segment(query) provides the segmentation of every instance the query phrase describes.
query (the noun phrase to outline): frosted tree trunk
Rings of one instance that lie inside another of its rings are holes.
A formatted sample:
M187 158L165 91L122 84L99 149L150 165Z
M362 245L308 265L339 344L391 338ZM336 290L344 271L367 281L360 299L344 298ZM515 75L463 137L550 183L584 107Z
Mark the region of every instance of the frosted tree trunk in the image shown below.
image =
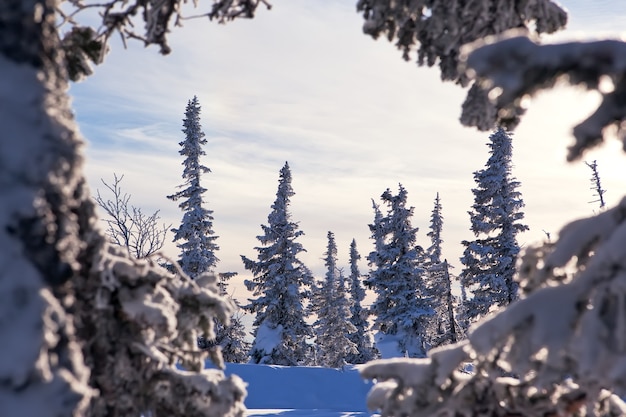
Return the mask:
M35 415L39 417L69 415L80 412L86 404L89 391L86 384L89 373L83 362L79 346L75 341L73 320L69 312L72 307L72 277L80 273L87 235L94 219L93 205L86 194L81 170L80 141L76 132L69 105L66 76L60 61L57 36L49 36L54 33L54 1L3 0L0 5L0 118L2 129L0 144L0 308L0 339L4 341L0 360L0 415Z
M0 357L0 416L138 416L151 410L157 415L196 417L211 415L243 416L245 387L238 377L225 378L220 370L200 371L204 364L204 354L194 349L197 329L213 335L213 317L226 321L234 308L229 301L219 296L215 279L200 287L184 276L173 278L149 260L130 259L124 251L108 245L101 231L94 230L97 220L82 171L81 142L69 105L64 58L55 29L55 0L1 0L0 6L0 120L2 127L0 147L0 338L3 344ZM212 359L220 367L222 359L217 352ZM181 363L188 371L179 371L173 366Z

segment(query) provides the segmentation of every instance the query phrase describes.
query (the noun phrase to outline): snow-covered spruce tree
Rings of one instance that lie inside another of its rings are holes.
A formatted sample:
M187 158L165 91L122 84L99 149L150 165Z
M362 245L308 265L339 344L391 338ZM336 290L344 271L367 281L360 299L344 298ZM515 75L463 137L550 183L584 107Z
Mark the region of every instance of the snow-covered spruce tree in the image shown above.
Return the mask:
M460 276L461 284L473 295L466 300L463 309L462 323L473 323L496 308L506 306L518 298L518 286L514 279L516 260L520 250L516 238L518 234L529 228L520 222L524 216L521 209L524 205L519 188L520 184L512 175L512 144L511 135L499 127L489 138L490 155L485 168L474 173L474 179L477 185L472 191L474 195L474 203L470 212L471 230L477 238L472 241L462 241L465 248L461 261L464 266Z
M213 272L219 260L215 253L220 249L216 243L217 237L213 230L213 211L204 208L203 194L207 191L200 183L202 174L211 172L209 168L201 164L200 157L207 154L202 148L207 142L200 121L200 105L196 95L187 104L183 121L183 132L186 138L179 143L182 149L178 152L185 157L182 164L184 168L182 177L186 181L179 187L183 189L167 197L174 201L182 200L179 205L184 212L181 224L178 228L171 229L174 234L174 242L182 241L176 245L182 250L178 263L184 272L194 279L206 272ZM245 336L245 330L239 318L235 313L230 320L230 324L225 324L215 321L215 338L211 341L212 345L220 346L225 360L231 362L241 362L246 361L247 355ZM226 290L227 280L235 274L218 274L219 278L218 285L221 296L229 298ZM200 347L207 336L202 334L198 339Z
M428 247L426 251L426 259L429 264L437 264L441 263L443 238L442 240L443 221L442 208L439 192L437 193L435 198L433 212L432 210L431 217L430 230L427 234L431 241L431 246Z
M103 248L90 267L89 276L76 284L77 333L84 342L85 363L91 368L91 385L101 393L92 400L90 416L103 417L114 415L193 415L197 417L223 413L243 416L245 409L242 402L245 391L239 378L226 380L220 370L203 370L206 356L195 344L199 333L214 339L214 318L227 323L234 310L233 303L219 295L215 276L198 277L204 281L202 287L179 270L180 277L173 277L151 259L137 260L127 259L122 248L110 246L102 239L91 243ZM218 368L223 366L220 350L210 350L209 355ZM177 363L188 371L181 371L176 368Z
M72 115L67 94L68 81L89 73L88 59L102 59L109 33L123 29L130 22L122 17L103 26L102 37L96 40L93 28L76 26L61 39L56 29L62 13L54 0L8 0L0 2L0 83L3 125L0 156L1 201L0 220L0 296L6 299L0 310L0 335L5 342L0 363L0 415L74 416L135 416L148 413L172 416L243 415L245 389L238 377L226 378L220 370L199 371L206 356L195 349L195 329L202 328L211 333L212 317L228 318L233 306L218 295L215 283L201 289L186 278L174 281L150 260L130 259L126 251L111 245L97 226L98 218L83 175L82 141ZM135 24L146 29L144 42L165 44L169 17L165 7L151 8L152 3L114 1L102 6L110 18L117 6L127 5L136 22L147 18L158 25ZM65 2L66 8L83 7L77 2ZM181 362L189 371L179 371L173 365ZM138 8L150 9L138 14ZM181 1L170 1L172 7Z
M257 363L293 366L307 364L310 360L311 347L307 343L307 339L313 336L312 330L305 320L306 316L303 303L311 297L311 289L313 278L309 270L298 258L298 254L306 250L295 240L304 233L298 229L298 224L292 221L289 209L290 199L295 194L291 186L292 178L288 162L281 170L276 198L268 218L268 225L262 225L263 235L256 236L263 246L254 248L258 253L256 262L242 255L244 265L254 276L252 280L246 280L245 285L255 298L249 299L250 303L242 308L256 314L254 322L254 340L250 355L252 362Z
M457 329L454 310L454 298L451 291L452 285L447 261L442 261L442 245L443 241L442 236L443 222L442 207L439 193L437 193L431 217L430 230L427 235L431 240L431 245L426 249L424 266L426 270L428 285L430 293L435 300L434 305L436 314L435 318L431 321L431 331L430 344L434 347L450 343L454 343L458 340Z
M317 319L313 326L317 345L317 361L319 365L332 368L340 368L347 364L347 357L357 353L356 345L350 340L349 336L355 333L356 329L349 319L350 314L348 301L346 297L344 274L337 267L337 248L333 232L328 231L328 239L327 250L324 257L327 270L324 281L321 283L319 296L315 299L320 303L316 307Z
M366 284L376 292L376 298L369 311L374 317L373 328L376 332L376 346L383 357L399 356L414 357L424 357L429 347L427 343L427 334L428 322L434 314L433 305L424 281L424 269L419 265L420 249L416 244L416 234L418 229L411 226L411 218L413 214L413 208L406 208L407 192L400 184L398 194L394 196L388 188L380 197L387 208L386 216L379 217L375 206L375 221L370 226L373 240L378 248L369 254L368 261L372 267Z
M184 272L193 278L207 271L213 271L218 261L215 253L219 248L215 242L218 237L213 232L213 211L204 207L203 195L207 190L200 185L201 174L210 172L209 168L201 164L200 157L206 154L202 148L207 142L200 123L200 107L197 97L195 96L187 104L183 123L185 139L179 143L182 148L179 153L185 157L182 164L184 168L182 176L185 182L180 186L181 190L166 197L174 201L182 200L178 205L184 212L180 227L172 229L174 236L174 242L182 241L176 245L181 249L181 254L178 262Z
M366 294L362 284L364 278L361 274L358 265L361 256L358 251L355 239L353 239L350 245L349 261L350 265L349 287L350 301L350 321L355 328L355 332L348 335L349 340L355 344L356 348L356 353L348 355L346 361L351 364L362 364L374 359L378 356L373 344L373 339L369 330L368 317L367 311L363 308L362 304Z

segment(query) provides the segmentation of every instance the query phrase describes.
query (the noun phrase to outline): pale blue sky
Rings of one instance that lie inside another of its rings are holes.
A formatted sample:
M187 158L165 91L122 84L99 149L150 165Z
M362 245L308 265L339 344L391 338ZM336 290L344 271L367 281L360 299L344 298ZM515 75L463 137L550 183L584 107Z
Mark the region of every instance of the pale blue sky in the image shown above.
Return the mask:
M424 246L430 244L426 236L435 193L441 194L444 218L444 255L460 272L461 240L472 239L467 212L472 204L473 171L483 168L488 156L486 144L489 134L461 127L458 120L465 91L454 85L440 83L437 68L422 68L401 59L401 53L385 40L374 41L361 33L361 17L355 13L354 1L314 2L303 0L274 0L272 11L260 10L256 19L220 25L203 19L189 21L171 33L172 54L163 58L155 47L146 49L132 41L127 51L115 40L106 61L87 81L71 87L77 119L88 142L86 172L93 191L100 187L99 178L111 179L113 172L125 175L124 188L133 195L133 201L147 210L160 209L165 221L178 225L182 216L175 203L166 199L182 181L178 141L182 141L181 124L187 101L196 94L202 106L202 124L208 140L204 163L214 171L203 178L207 207L215 212L214 228L219 237L219 271L235 271L246 277L239 255L254 256L261 224L265 224L277 189L278 171L287 159L292 169L294 191L291 212L305 234L300 240L308 252L301 258L319 277L322 273L327 230L334 231L339 248L339 265L347 265L349 242L355 237L363 258L373 249L367 226L372 220L371 198L377 199L387 187L395 191L400 181L409 192L409 203L415 207L414 225L419 227L418 241ZM543 238L542 228L555 234L570 219L593 214L588 168L581 163L566 165L564 156L571 126L590 112L597 97L574 89L559 89L536 98L514 137L514 174L521 183L527 223L532 230L520 236L521 245ZM571 26L559 38L582 38L619 29L625 20L621 4L616 1L580 1L562 2L571 9ZM597 159L609 202L616 203L624 193L623 158L616 140L586 157L589 161ZM244 286L233 284L237 297L247 297ZM165 252L177 258L177 248L169 242ZM367 271L365 260L360 269Z

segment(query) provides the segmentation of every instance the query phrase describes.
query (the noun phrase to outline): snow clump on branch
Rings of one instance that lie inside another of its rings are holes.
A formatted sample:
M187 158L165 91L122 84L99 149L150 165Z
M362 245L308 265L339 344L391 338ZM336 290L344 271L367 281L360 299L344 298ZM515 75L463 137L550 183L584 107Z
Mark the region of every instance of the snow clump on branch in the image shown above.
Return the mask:
M588 42L573 42L558 44L539 45L517 31L511 31L503 36L490 38L467 46L463 51L462 66L468 76L476 79L477 90L469 93L476 97L481 94L483 98L488 96L497 109L488 115L481 114L479 106L474 108L466 101L461 119L464 124L485 129L497 122L507 128L515 128L524 109L523 101L540 90L553 88L557 81L565 81L572 85L579 85L591 90L597 90L602 96L602 100L596 111L573 129L575 141L569 148L568 161L579 160L585 151L603 142L606 127L615 126L626 150L626 137L624 133L626 118L626 43L618 40L607 40Z

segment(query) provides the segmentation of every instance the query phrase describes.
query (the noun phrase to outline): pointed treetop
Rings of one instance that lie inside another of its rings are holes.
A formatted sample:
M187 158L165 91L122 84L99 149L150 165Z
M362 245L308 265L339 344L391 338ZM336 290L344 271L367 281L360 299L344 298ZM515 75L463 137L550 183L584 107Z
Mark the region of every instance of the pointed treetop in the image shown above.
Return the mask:
M328 231L327 236L328 242L326 256L325 264L330 272L331 271L334 274L337 268L336 264L337 256L337 248L333 231Z
M431 240L431 246L426 250L432 264L437 264L441 263L441 258L442 250L441 246L443 242L441 236L443 225L442 207L439 195L439 193L437 192L431 217L430 231L426 234Z
M292 180L292 177L289 164L288 165L288 161L286 161L284 165L280 170L279 181L281 183L285 182L290 184Z
M281 168L279 178L279 186L278 193L283 196L287 198L295 195L291 186L292 181L292 177L290 169L288 162L285 162L285 165Z
M356 261L360 260L361 256L358 252L357 247L356 240L353 238L350 245L350 260L354 260L355 266L356 268Z
M280 171L278 189L277 191L275 200L271 207L272 211L268 216L268 222L270 226L280 224L289 224L291 215L289 211L290 198L295 195L291 184L292 180L292 175L287 161ZM303 233L298 231L298 235Z
M485 165L487 167L493 166L495 162L500 162L501 165L506 165L507 171L508 172L512 166L512 139L513 133L506 130L499 126L490 136L487 145L490 149L490 157Z

